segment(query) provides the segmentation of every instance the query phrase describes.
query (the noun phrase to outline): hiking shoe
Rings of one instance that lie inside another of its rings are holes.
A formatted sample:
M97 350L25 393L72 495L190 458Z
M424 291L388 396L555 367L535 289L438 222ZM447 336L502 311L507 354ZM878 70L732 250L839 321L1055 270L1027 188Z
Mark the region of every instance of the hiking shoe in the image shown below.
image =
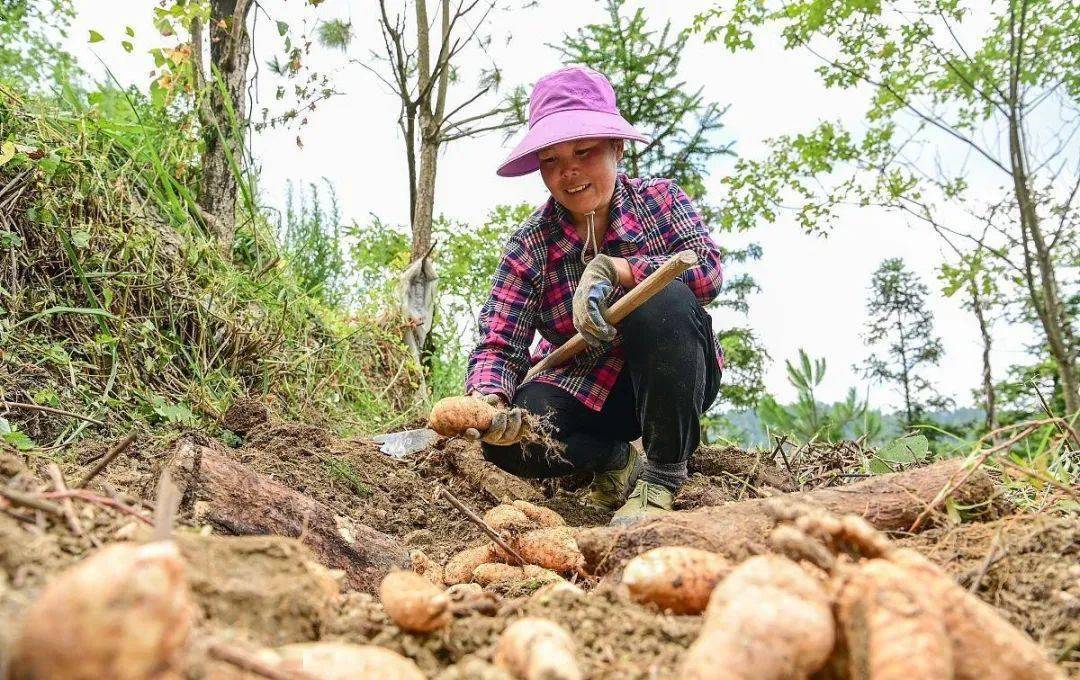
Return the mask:
M603 473L596 474L589 491L587 501L589 505L611 511L616 509L625 502L628 494L639 477L643 468L643 454L637 446L630 444L627 463L623 467Z
M641 519L665 514L672 511L674 497L673 493L664 486L639 480L636 484L625 504L615 512L610 523L614 525L626 525Z

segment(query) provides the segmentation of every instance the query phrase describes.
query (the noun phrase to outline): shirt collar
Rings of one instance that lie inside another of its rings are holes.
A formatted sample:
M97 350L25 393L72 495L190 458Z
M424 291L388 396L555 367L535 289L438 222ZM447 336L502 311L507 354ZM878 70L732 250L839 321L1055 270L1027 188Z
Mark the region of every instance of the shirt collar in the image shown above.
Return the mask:
M604 242L604 250L611 243L626 242L637 243L641 241L643 234L642 225L634 210L632 185L625 173L619 173L616 178L615 187L610 206L608 227ZM568 210L551 196L545 207L545 216L552 236L550 257L554 260L571 253L579 253L584 244L578 235Z

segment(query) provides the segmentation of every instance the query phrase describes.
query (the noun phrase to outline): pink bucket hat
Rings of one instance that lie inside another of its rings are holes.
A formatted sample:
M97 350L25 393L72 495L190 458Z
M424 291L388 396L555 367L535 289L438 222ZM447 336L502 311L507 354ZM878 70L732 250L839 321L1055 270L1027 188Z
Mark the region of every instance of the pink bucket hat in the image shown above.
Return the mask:
M615 92L605 76L587 67L575 66L564 68L544 76L535 83L530 99L528 132L497 170L499 176L510 177L528 174L539 169L538 151L554 144L571 140L594 137L627 139L644 142L649 140L623 118L617 110Z

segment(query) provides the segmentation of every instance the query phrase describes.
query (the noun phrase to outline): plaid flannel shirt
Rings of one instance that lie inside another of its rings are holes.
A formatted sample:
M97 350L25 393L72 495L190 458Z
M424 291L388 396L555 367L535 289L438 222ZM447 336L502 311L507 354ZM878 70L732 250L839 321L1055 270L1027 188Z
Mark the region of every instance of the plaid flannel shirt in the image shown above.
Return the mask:
M585 266L581 260L583 244L566 209L551 197L510 238L494 276L492 290L479 316L480 341L469 357L466 392L500 393L510 402L529 367L576 334L572 318L572 298ZM619 173L611 205L609 226L600 252L627 259L636 282L640 282L678 251L690 248L698 255L698 264L680 276L703 305L718 296L722 281L721 253L685 192L668 179L630 179ZM600 411L625 362L618 336L608 348L587 350L565 365L536 375L532 380L559 386L591 409ZM531 356L529 349L537 330L543 338ZM626 292L618 285L608 302L613 302ZM717 343L717 361L723 366L723 358Z

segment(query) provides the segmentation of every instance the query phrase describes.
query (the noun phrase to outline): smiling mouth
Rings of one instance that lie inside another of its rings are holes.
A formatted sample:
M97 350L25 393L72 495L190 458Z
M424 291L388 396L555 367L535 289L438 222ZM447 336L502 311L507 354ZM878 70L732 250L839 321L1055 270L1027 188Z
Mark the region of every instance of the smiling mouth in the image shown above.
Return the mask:
M585 183L578 186L566 189L567 193L572 195L577 194L582 192L591 186L591 183Z

